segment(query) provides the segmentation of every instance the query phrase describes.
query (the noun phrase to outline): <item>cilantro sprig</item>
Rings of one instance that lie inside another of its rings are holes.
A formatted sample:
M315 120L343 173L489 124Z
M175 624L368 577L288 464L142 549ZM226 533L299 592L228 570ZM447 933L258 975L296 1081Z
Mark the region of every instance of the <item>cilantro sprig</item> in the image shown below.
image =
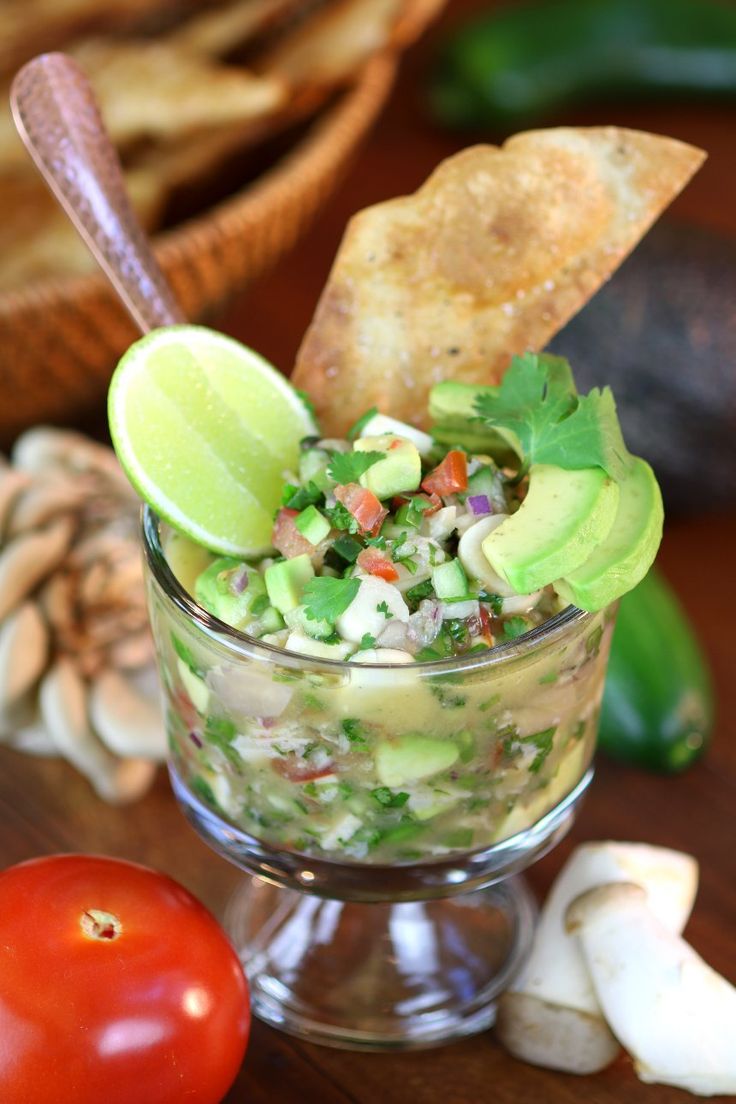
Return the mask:
M304 588L303 599L305 606L305 616L310 620L325 620L334 624L339 616L346 610L358 593L360 581L352 578L344 579L327 576L319 576L310 580Z
M563 358L545 354L528 353L514 358L495 393L485 392L476 399L475 408L481 421L498 431L519 454L524 472L533 464L548 464L572 470L600 466L612 479L621 480L629 467L630 455L624 443L611 390L594 388L586 395L578 395L569 363Z
M362 474L369 469L372 465L385 458L385 453L377 451L356 451L345 453L335 451L332 455L328 468L328 475L338 484L342 485L357 482Z

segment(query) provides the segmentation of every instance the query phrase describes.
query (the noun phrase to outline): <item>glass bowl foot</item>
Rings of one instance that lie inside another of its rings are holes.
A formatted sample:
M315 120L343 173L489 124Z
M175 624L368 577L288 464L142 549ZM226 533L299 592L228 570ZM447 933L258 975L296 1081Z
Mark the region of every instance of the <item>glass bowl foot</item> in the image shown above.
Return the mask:
M247 880L228 903L225 924L245 966L250 981L253 1014L275 1027L311 1042L348 1049L391 1050L436 1046L485 1029L494 1022L495 999L522 966L534 931L535 905L522 879L515 878L475 892L439 900L369 904L323 899L273 886L256 877Z

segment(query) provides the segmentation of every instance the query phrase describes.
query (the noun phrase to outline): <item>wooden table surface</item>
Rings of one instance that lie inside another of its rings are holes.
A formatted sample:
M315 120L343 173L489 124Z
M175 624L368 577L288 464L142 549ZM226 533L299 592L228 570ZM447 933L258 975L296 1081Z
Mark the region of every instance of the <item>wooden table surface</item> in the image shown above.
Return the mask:
M717 730L707 758L680 778L659 777L599 761L597 776L570 837L528 873L534 892L542 896L573 846L580 841L605 838L646 841L690 851L700 861L701 886L686 936L716 969L736 981L736 680L733 663L736 616L736 513L675 519L668 524L660 562L697 626L713 668L719 703ZM226 1101L253 1104L481 1104L561 1104L584 1099L591 1104L675 1104L688 1098L680 1090L639 1084L626 1058L595 1077L575 1078L524 1066L503 1053L491 1033L437 1050L396 1055L364 1055L304 1045L255 1022L248 1057ZM456 1L430 36L408 56L395 95L328 211L292 255L231 308L221 325L288 369L321 287L347 217L364 204L415 188L439 160L464 142L431 126L421 105L420 82L433 46L446 28L478 3ZM62 762L36 761L5 750L0 757L0 867L40 854L61 851L92 851L141 861L171 873L219 913L240 875L206 848L187 826L176 808L163 771L153 791L133 810L114 810L96 800L83 780ZM674 206L672 215L736 234L736 107L614 108L553 121L589 123L614 122L671 134L709 149L710 161Z

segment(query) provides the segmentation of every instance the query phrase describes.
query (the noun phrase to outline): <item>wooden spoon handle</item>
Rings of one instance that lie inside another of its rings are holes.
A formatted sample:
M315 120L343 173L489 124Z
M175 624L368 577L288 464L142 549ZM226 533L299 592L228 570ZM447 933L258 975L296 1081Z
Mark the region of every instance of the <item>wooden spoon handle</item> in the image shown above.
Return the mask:
M117 154L105 128L90 82L75 61L62 53L48 53L32 59L17 73L11 88L11 107L17 128L36 165L143 333L156 327L186 320L155 258L147 238L130 204Z

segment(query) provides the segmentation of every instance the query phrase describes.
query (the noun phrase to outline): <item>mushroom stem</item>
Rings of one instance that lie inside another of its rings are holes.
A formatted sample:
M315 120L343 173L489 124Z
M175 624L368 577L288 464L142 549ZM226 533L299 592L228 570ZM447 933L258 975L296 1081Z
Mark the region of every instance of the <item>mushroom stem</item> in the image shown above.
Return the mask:
M642 1081L670 1084L700 1095L736 1094L736 989L704 962L682 938L667 927L656 914L640 885L622 883L599 886L577 898L567 911L567 929L575 934L608 1024L635 1060L636 1072Z
M603 1017L584 958L576 941L565 930L565 914L572 900L593 887L610 882L635 882L644 886L652 911L672 930L679 932L685 925L695 897L698 873L695 859L682 853L643 844L601 842L587 844L577 849L560 872L544 905L528 963L522 975L499 1000L497 1032L503 1044L517 1057L537 1065L578 1073L592 1073L604 1068L617 1056L620 1046Z

